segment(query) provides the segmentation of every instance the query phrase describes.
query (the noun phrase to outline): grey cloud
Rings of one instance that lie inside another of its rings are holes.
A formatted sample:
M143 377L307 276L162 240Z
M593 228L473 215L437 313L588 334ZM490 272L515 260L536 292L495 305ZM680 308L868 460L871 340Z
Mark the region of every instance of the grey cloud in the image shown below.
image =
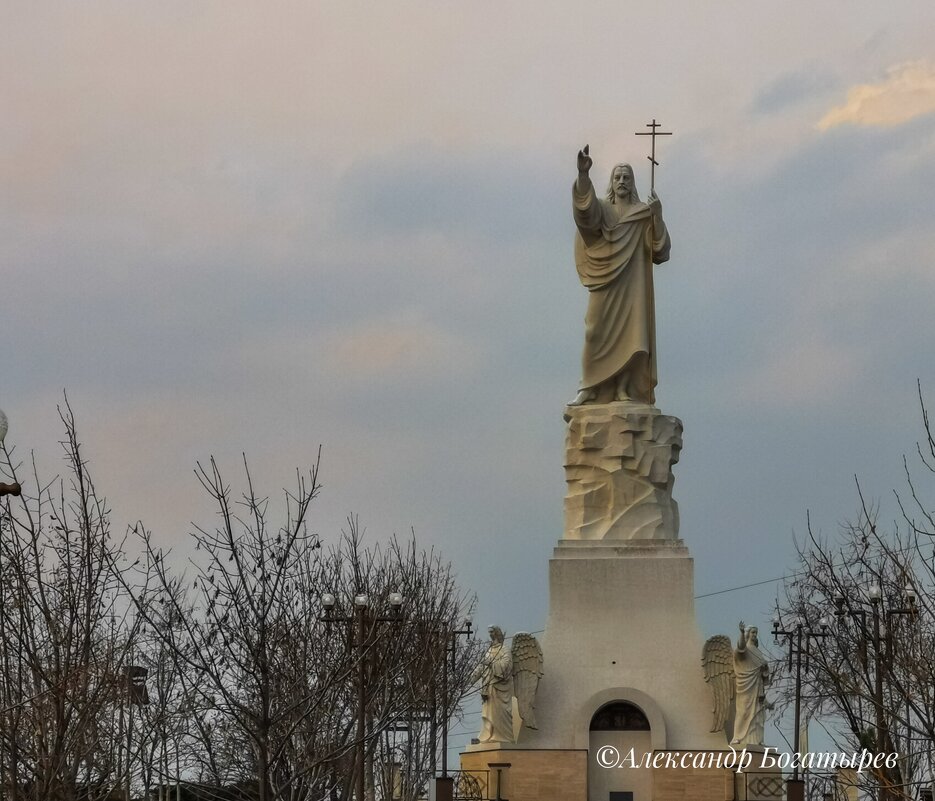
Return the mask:
M813 62L801 67L781 74L761 89L753 99L751 105L751 111L756 114L777 114L801 103L820 98L840 86L840 79L824 65Z
M523 9L482 49L475 40L487 23L438 13L436 44L404 55L345 16L342 6L316 30L322 45L310 47L301 24L286 14L254 38L253 13L234 27L215 11L198 16L195 27L154 7L118 18L81 9L67 25L39 19L10 51L24 120L2 141L28 144L0 195L3 339L26 343L5 353L2 400L21 445L54 438L54 398L68 385L101 471L99 479L127 519L143 515L161 539L175 537L206 509L188 472L194 459L215 451L235 472L241 447L272 490L325 444L324 493L314 512L314 527L334 534L349 511L359 511L375 538L410 526L455 561L463 581L482 592L481 620L496 613L532 629L544 615L548 554L561 533L563 406L576 387L586 293L575 276L568 199L572 165L556 153L586 129L609 144L622 141L659 107L697 116L694 127L717 137L720 113L750 119L734 107L762 74L779 75L748 108L764 127L786 110L802 114L853 55L850 38L805 31L822 66L803 70L797 56L754 53L746 39L714 75L694 69L710 52L715 25L661 53L655 33L679 12L664 9L635 37L621 5L610 20L594 15L571 38L561 28L531 32ZM853 471L880 495L899 479L899 455L913 445L915 376L931 369L929 275L912 262L931 258L932 163L906 154L931 142L932 121L916 120L894 132L837 130L804 144L773 140L784 158L764 176L743 158L706 164L700 144L680 131L666 145L659 185L674 243L672 261L657 271L661 408L686 420L685 447L675 483L686 538L697 561L699 593L738 584L730 564L786 564L791 558L789 534L811 506L828 525L854 508ZM478 355L440 371L340 375L317 352L330 338L406 313ZM859 342L867 372L834 396L793 405L783 393L756 407L738 397L743 383L792 338L815 332L835 348ZM628 83L607 70L607 53L625 39L634 64L650 65L659 82ZM37 55L37 42L68 42L74 71ZM504 64L517 69L489 92L476 75L498 75ZM803 25L774 10L775 23L791 38ZM742 596L730 595L716 613L734 619ZM434 82L416 97L411 79L429 74ZM896 13L865 4L875 23ZM742 597L757 615L763 594ZM892 262L870 250L892 243ZM404 15L387 11L396 27L409 29ZM381 87L372 81L384 66L392 73ZM512 31L530 36L517 52ZM459 35L454 63L447 32ZM909 48L898 33L886 42Z
M452 233L465 238L481 236L508 242L553 235L556 227L555 210L565 207L570 179L553 164L531 164L523 151L466 154L456 158L426 143L392 155L355 164L341 182L339 201L342 218L382 233L414 230Z

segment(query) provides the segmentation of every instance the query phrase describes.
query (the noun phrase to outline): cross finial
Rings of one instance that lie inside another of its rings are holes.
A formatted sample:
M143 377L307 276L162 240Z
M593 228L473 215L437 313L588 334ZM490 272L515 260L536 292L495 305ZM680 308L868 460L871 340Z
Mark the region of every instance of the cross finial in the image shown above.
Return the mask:
M657 136L672 135L672 132L665 132L656 130L662 126L653 118L652 122L645 125L652 130L645 132L636 132L635 135L646 135L651 136L651 155L647 157L651 163L651 193L654 189L654 170L658 163L655 158L655 140Z

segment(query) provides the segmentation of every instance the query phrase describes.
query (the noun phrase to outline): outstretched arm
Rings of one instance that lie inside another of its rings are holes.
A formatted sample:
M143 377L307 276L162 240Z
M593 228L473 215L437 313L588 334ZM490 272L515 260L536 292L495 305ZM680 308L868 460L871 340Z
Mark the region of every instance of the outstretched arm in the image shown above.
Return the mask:
M589 175L589 171L594 162L589 155L589 145L585 145L583 149L578 152L577 162L578 176L576 182L576 189L579 194L584 195L588 193L593 187Z
M601 219L601 209L589 176L589 171L593 163L589 153L589 146L585 145L583 149L578 152L577 161L578 175L573 187L573 213L575 223L586 242L599 235Z
M744 621L739 621L739 636L737 646L737 652L739 656L746 652L746 630Z

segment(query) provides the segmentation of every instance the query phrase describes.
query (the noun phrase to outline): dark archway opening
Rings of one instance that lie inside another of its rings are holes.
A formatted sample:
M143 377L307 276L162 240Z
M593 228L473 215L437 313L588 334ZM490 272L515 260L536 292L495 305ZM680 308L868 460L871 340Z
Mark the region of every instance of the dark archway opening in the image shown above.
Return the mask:
M646 716L640 708L631 703L622 701L616 701L601 707L593 716L589 727L589 731L650 731L650 725Z

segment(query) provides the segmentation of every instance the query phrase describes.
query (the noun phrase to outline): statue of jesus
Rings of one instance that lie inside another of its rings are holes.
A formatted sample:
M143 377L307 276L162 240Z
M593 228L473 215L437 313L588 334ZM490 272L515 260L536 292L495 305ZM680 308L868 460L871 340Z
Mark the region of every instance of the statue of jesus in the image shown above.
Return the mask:
M582 379L579 394L569 405L620 400L651 404L655 403L656 363L653 264L661 264L669 259L670 239L662 215L662 204L653 190L646 203L641 202L635 186L633 171L629 164L618 164L612 171L605 199L597 197L589 176L592 160L586 145L577 155L578 175L573 187L573 213L578 232L575 238L575 260L581 282L589 291L585 328Z

